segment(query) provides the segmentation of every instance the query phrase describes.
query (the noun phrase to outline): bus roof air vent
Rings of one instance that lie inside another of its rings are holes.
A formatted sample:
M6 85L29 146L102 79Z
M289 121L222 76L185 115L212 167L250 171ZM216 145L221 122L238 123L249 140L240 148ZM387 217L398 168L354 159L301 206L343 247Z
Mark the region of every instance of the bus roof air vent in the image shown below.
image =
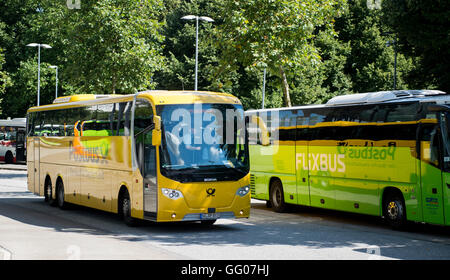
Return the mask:
M354 104L375 103L391 101L406 98L419 97L423 97L435 95L442 95L447 93L437 90L398 90L396 91L385 91L364 93L352 94L338 96L334 97L327 102L326 105L337 105Z
M82 101L89 100L106 98L116 96L120 96L118 95L103 95L85 94L78 94L80 95L75 95L59 97L54 100L53 103L54 104L66 103L71 102Z

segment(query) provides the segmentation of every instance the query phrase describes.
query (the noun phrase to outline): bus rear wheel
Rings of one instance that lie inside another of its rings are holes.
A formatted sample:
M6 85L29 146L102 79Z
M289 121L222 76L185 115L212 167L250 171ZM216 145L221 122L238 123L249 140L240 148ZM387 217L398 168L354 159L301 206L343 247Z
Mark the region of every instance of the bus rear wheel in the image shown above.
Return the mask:
M51 206L55 206L56 204L56 199L53 198L53 190L51 180L48 178L47 178L45 183L44 192L44 197L45 202L46 202Z
M270 187L270 203L275 212L282 213L282 212L286 212L287 208L287 206L284 201L284 194L283 187L281 181L277 180L273 180Z
M67 209L67 204L64 199L64 186L61 180L60 179L57 183L56 188L56 201L59 208L65 210L63 209Z
M383 208L383 214L384 218L388 225L395 229L399 230L404 228L406 224L406 218L405 205L402 196L394 192L387 194L386 199L384 199Z

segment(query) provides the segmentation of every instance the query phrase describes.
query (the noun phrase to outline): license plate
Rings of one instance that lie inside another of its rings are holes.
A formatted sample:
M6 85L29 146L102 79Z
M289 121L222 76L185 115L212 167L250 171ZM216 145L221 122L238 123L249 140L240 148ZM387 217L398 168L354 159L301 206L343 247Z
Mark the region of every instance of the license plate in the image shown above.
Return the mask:
M217 213L202 213L204 214L200 214L200 218L203 219L217 219L219 218L219 214Z

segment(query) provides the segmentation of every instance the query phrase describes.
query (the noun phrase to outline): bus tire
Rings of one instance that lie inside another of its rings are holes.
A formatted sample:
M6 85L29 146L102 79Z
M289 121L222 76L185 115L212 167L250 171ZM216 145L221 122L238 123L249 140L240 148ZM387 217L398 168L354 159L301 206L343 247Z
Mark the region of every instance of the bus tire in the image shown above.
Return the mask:
M402 195L395 191L389 191L383 200L383 213L384 219L388 225L394 229L399 230L404 229L406 225L406 210L404 201Z
M119 214L121 218L122 218L126 225L132 227L136 226L137 222L136 221L132 216L131 218L131 202L129 194L127 190L123 189L120 196L119 203Z
M8 164L12 164L14 160L13 153L12 155L11 151L8 151L5 155L5 163Z
M53 198L53 191L51 179L48 176L45 181L44 190L44 200L51 206L55 206L56 204L56 199Z
M287 206L284 201L284 193L282 184L280 180L276 179L271 182L270 187L270 203L275 212L281 213L287 211Z
M58 180L56 186L56 200L57 206L61 209L67 209L67 204L64 199L64 194L65 194L64 190L64 186L62 182L62 180Z

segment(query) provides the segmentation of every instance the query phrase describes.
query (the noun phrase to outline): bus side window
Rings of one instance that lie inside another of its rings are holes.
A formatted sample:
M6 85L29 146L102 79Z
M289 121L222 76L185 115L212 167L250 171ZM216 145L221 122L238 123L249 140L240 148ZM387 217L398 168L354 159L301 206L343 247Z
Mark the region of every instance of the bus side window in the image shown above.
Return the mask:
M436 124L422 124L420 134L421 159L422 160L434 166L439 167L439 135L438 130Z
M75 136L75 129L76 129L75 125L80 119L80 108L72 108L67 110L66 126L65 128L66 132L66 136Z
M34 119L35 113L28 113L27 118L27 131L26 135L30 137L34 135Z
M294 110L281 110L283 111L279 111L280 126L279 133L279 140L282 141L295 141L296 139L296 118L297 112Z
M42 125L41 118L41 112L34 112L33 115L33 124L34 126L33 131L33 135L31 136L40 136L41 134L41 123Z
M117 122L115 130L115 136L130 136L130 131L131 125L130 127L132 102L121 102L123 103L118 103L118 110L115 118Z
M115 104L100 104L99 106L98 104L97 115L97 135L100 136L113 136L114 124L114 110Z
M96 132L97 128L96 129L97 113L97 105L93 105L93 106L82 107L81 110L81 117L82 123L81 128L82 132L82 136L96 136Z
M66 110L56 110L55 112L54 110L52 136L65 136L65 122Z
M145 133L140 133L153 124L153 111L150 103L145 100L141 99L137 99L136 104L134 118L134 127L136 138L136 152L139 166L141 171L143 171L143 176L147 178L152 178L156 177L156 147L152 145L152 130L145 131Z

